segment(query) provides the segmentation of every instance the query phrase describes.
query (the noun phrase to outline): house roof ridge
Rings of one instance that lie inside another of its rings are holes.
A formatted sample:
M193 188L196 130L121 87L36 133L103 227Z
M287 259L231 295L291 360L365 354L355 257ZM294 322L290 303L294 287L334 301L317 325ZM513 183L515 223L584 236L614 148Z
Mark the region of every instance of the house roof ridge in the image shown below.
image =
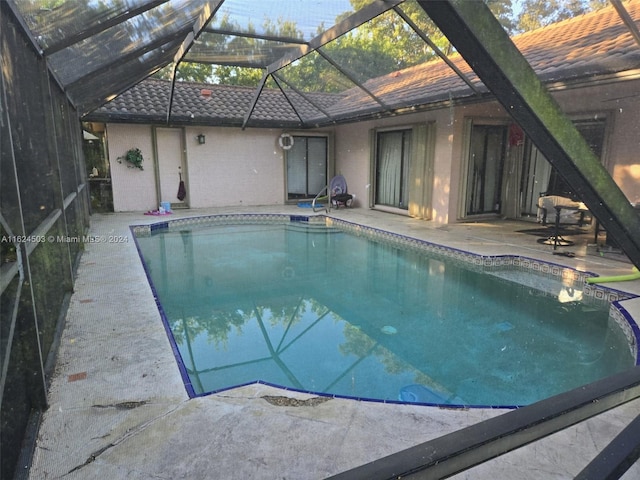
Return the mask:
M255 91L256 86L239 85L227 84L220 84L203 82L193 81L185 81L179 80L175 82L177 86L178 85L192 87L196 88L207 89L212 87L239 90L248 90Z
M224 88L237 89L249 89L254 91L256 87L252 86L238 85L220 84L196 81L186 80L176 80L175 83L176 86L184 86L189 87L200 88L204 89L214 87L218 88L220 87ZM167 85L173 82L169 79L161 78L151 76L144 79L141 83L147 84L153 82L167 84Z
M591 19L590 17L599 17L605 15L615 15L616 19L621 22L613 6L609 4L597 10L588 12L528 31L517 34L509 37L518 47L518 42L522 42L530 36L547 36L549 32L555 29L566 29L568 24L581 23ZM413 70L419 70L444 62L436 55L435 57L422 63L395 70L384 75L369 80L374 80L385 77L396 77L405 73L411 72ZM631 5L634 11L640 8L640 0L630 0L623 2L628 11ZM458 52L454 52L446 57L450 60L455 63L461 60L464 61Z
M223 84L194 81L176 80L175 84L177 88L212 89L221 90L223 89L241 91L247 91L254 92L257 86ZM136 85L148 85L151 83L160 83L168 87L172 80L150 76ZM339 92L304 92L305 95L314 96L320 96L331 97L342 96L343 94ZM267 92L278 93L279 89L269 89L265 88L264 91ZM130 88L135 88L135 86Z
M617 19L620 20L614 6L610 2L608 4L600 8L568 18L539 27L535 29L519 33L512 37L513 40L531 35L537 35L548 34L548 32L557 29L563 29L574 23L582 23L597 17L614 14ZM622 2L624 6L628 11L632 6L634 10L640 7L640 0L627 0Z

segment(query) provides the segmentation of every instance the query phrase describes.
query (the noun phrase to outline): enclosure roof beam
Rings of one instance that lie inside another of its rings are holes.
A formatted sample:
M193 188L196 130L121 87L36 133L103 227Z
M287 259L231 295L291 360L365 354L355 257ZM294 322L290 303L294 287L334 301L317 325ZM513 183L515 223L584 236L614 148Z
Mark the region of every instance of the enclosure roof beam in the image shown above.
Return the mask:
M405 0L375 0L374 2L359 10L316 37L306 44L295 48L291 53L285 55L279 60L268 66L262 79L256 90L251 103L242 123L242 129L246 128L267 80L270 75L314 51L314 50L356 85L362 89L382 107L388 108L383 102L345 71L325 54L320 51L321 47L361 25L403 2Z
M140 6L126 11L121 14L92 26L79 31L73 35L64 38L59 42L44 49L44 55L50 55L102 32L108 29L156 7L170 0L155 0Z
M214 0L205 3L202 10L196 19L193 25L192 30L185 38L174 56L174 62L177 63L181 62L184 57L195 42L216 13L220 7L224 0Z
M252 103L243 123L243 128L245 127L254 109L261 91L268 76L287 66L306 55L316 51L344 75L363 90L380 105L387 108L379 99L357 81L350 76L325 54L321 52L320 48L357 27L366 23L372 19L402 3L405 0L375 0L370 4L365 6L305 44L298 47L294 47L289 53L284 55L278 60L267 66L265 74Z
M262 34L258 34L247 32L240 32L231 30L207 27L204 30L205 33L209 33L244 38L248 38L285 43L300 44L306 45L306 41L298 38L277 36Z
M386 110L390 110L388 106L372 92L363 85L356 79L350 74L346 71L329 56L325 53L318 47L317 52L319 54L343 75L351 81L355 85L362 90L377 103Z
M273 73L272 77L277 86L291 107L298 118L300 122L300 125L304 125L305 123L297 108L289 97L289 96L286 92L282 87L280 83L279 78L274 75Z
M176 41L181 37L185 35L187 29L183 29L172 34L172 35L156 39L154 42L143 46L137 49L120 56L116 59L103 65L96 69L87 73L70 83L66 85L66 89L72 89L79 84L82 84L103 74L110 72L113 68L128 62L136 58L141 57L148 53L156 51L157 49L170 42Z
M325 115L330 121L334 121L333 120L332 116L324 109L318 104L311 99L305 93L301 91L277 73L273 73L272 76L276 82L281 82L285 84L289 88L302 97L306 101L319 111Z
M375 1L363 8L314 38L309 42L294 49L289 54L285 54L282 58L266 67L266 71L260 84L257 88L247 114L245 115L242 128L245 128L255 108L256 104L263 89L268 76L287 66L306 55L316 51L347 77L356 85L360 87L378 103L385 108L387 108L383 103L350 76L343 71L336 63L320 51L320 47L334 40L340 36L361 25L390 9L403 2L405 0L373 0Z
M175 88L176 75L180 63L204 29L209 23L223 2L225 0L215 0L210 2L206 2L203 6L202 10L196 19L191 30L186 36L177 50L173 58L174 64L171 75L171 86L167 111L166 120L167 126L170 122Z
M506 110L522 128L537 147L579 196L636 267L640 267L640 217L609 173L594 154L587 143L550 94L484 2L471 2L464 0L417 0L421 6Z
M265 72L258 86L255 91L249 108L243 119L242 130L245 129L255 108L259 98L264 88L269 75L267 72Z
M637 43L640 45L640 32L636 24L620 0L610 0L610 2L616 10L623 22L626 26Z
M394 10L412 29L437 55L441 59L477 94L481 94L477 88L469 79L428 36L420 28L398 5Z
M15 3L15 0L0 0L0 4L3 8L7 8L9 12L15 21L20 25L22 32L26 35L34 50L38 55L42 56L43 52L42 48L34 36L24 19Z

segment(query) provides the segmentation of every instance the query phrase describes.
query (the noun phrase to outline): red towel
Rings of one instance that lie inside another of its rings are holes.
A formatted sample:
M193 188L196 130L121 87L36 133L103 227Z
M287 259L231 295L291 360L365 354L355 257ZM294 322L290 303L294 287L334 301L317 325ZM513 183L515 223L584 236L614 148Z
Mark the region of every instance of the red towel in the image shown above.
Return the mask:
M177 199L181 201L183 201L186 197L186 190L184 182L182 178L181 174L179 174L180 181L179 182L179 186L177 194Z

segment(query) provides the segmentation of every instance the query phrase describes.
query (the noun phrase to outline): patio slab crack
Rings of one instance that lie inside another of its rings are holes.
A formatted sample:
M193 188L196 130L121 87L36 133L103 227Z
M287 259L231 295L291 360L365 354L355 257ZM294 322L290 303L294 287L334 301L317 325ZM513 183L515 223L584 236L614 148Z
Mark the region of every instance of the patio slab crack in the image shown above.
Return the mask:
M260 397L269 403L276 406L308 407L313 407L331 400L331 397L314 397L304 400L283 396L274 396L267 395Z
M127 430L120 438L91 453L85 461L69 470L64 476L71 474L93 463L99 456L128 439L136 435L155 423L171 415L181 407L183 402L182 402L169 410L159 415L144 422L137 426ZM118 410L131 410L147 404L147 401L128 401L114 404L100 405L92 405L93 408L114 408Z
M97 457L99 457L102 453L117 445L113 443L110 443L104 447L92 453L83 464L78 465L65 474L65 476L77 471L90 464L95 461Z
M147 404L147 401L128 401L126 402L122 402L114 404L110 404L102 405L100 404L92 405L93 408L114 408L118 410L130 410Z

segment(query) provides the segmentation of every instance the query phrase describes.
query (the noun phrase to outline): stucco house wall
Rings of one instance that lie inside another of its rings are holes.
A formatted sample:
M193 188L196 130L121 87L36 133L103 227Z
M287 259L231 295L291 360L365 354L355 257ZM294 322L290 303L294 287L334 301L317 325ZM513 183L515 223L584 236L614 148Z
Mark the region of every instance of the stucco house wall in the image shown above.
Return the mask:
M190 190L190 206L196 208L224 206L284 204L284 165L283 152L278 145L279 130L247 129L215 127L192 127L185 129L188 177L188 186ZM203 145L199 145L196 140L197 134L204 134L207 142Z
M342 125L322 131L333 135L334 172L343 174L348 181L350 193L356 194L356 207L370 207L370 193L373 180L370 165L373 145L371 133L373 129L398 128L430 123L435 124L435 156L433 170L432 221L444 224L462 219L460 204L463 198L466 143L465 126L468 121L510 123L509 114L496 102L490 101ZM277 142L282 129L240 129L236 127L208 127L190 126L183 128L186 159L186 178L190 206L194 208L241 205L276 205L285 203L285 155ZM640 160L638 153L640 134L640 79L573 88L553 87L553 95L566 113L574 118L606 117L607 126L603 157L605 166L631 202L640 202ZM146 125L107 124L107 134L113 182L114 206L115 211L137 211L157 208L154 168L153 127ZM136 171L116 162L131 147L140 147L145 157L145 171ZM507 170L505 181L509 182L509 193L514 194L519 180L513 172ZM198 134L206 135L206 143L202 146L195 141Z
M277 141L284 128L309 128L299 133L319 134L313 127L321 124L331 136L328 174L344 174L357 207L369 208L372 203L374 136L376 129L411 128L412 167L396 176L383 161L386 178L380 191L390 195L382 202L397 207L380 207L442 224L498 216L513 218L536 215L537 196L545 190L570 196L570 189L550 170L533 149L531 163L527 162L530 142L523 142L509 115L476 80L457 54L449 59L470 75L465 79L476 87L470 88L445 63L437 59L367 81L367 88L381 100L380 106L371 111L369 94L355 87L340 95L314 93L309 99L323 106L324 112L292 100L277 89L261 89L258 103L253 87L207 85L191 82L170 83L153 77L142 81L89 115L86 121L106 123L116 211L158 208L157 183L172 196L177 176L175 157L180 157L188 193L186 203L193 208L222 206L284 204L287 200L285 153ZM637 156L640 133L640 74L637 44L613 6L516 36L512 39L563 108L603 151L602 162L631 203L640 202L640 162ZM155 151L155 128L143 122L162 124L170 92L173 96L171 120L184 133L178 149ZM140 148L147 159L144 172L134 171L114 160L133 147ZM399 159L393 166L406 165L404 143L394 154ZM583 120L606 118L605 139L601 140L602 124ZM633 13L640 12L640 1L628 2ZM172 168L170 181L156 171ZM203 146L194 139L201 133L208 139ZM508 136L504 163L502 145ZM387 155L395 147L384 144ZM472 136L474 154L469 153ZM127 122L131 125L119 125L111 122Z
M153 157L152 130L150 125L108 124L106 132L108 157L112 182L114 212L129 211L142 211L157 208L157 199ZM129 167L126 161L118 162L118 158L124 156L130 148L140 148L144 159L143 170Z
M433 195L432 201L433 215L431 220L437 223L449 223L460 219L460 203L462 199L465 146L466 139L464 133L465 121L511 123L510 116L498 102L483 102L444 109L374 121L362 122L336 127L336 171L344 174L350 181L350 191L362 199L360 206L368 206L369 188L373 180L370 173L371 144L370 130L376 128L400 127L420 123L436 122L436 134ZM575 119L582 119L606 117L606 135L602 162L632 204L640 201L640 94L640 80L621 81L577 88L564 88L560 85L554 86L552 94L565 113ZM513 178L513 173L508 170L505 174L511 192L518 186L519 178Z
M434 221L441 223L446 223L449 217L448 213L450 197L450 182L452 161L453 127L450 121L450 110L435 110L416 114L412 114L372 121L367 121L338 126L335 130L336 156L336 172L344 175L349 183L349 192L356 195L357 207L370 207L371 186L375 180L371 173L372 142L371 133L372 129L402 128L420 124L436 123L436 136L434 174L434 189L432 203L434 210Z
M246 129L215 127L189 127L179 130L185 133L183 139L186 166L183 176L188 194L189 206L193 208L245 205L271 205L284 203L284 161L283 152L277 144L281 130L263 129ZM114 211L144 211L157 209L161 200L158 198L156 184L156 167L157 161L153 138L153 127L149 125L119 124L107 124L106 131L113 190ZM119 163L117 159L125 154L131 148L139 148L144 156L143 171L128 167L126 162ZM202 145L197 142L198 134L205 134L206 143ZM176 192L178 186L176 176Z
M595 117L601 115L605 115L607 119L607 136L605 146L604 165L631 203L640 203L640 79L633 80L587 87L575 90L560 91L554 94L564 111L569 115L588 116Z

